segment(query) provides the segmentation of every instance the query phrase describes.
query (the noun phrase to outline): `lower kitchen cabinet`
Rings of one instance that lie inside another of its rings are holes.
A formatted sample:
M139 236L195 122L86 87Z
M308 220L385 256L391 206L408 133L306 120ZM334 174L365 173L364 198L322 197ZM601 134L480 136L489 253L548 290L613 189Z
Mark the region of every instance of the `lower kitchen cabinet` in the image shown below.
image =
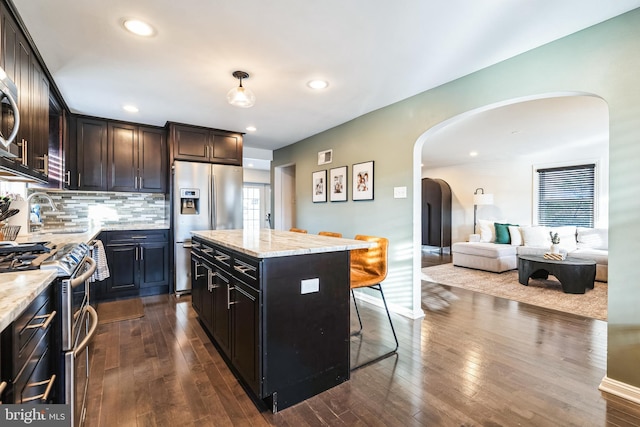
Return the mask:
M261 401L275 412L302 401L349 379L349 284L349 253L345 251L258 259L194 236L192 250L192 303L202 325L227 363L256 401ZM301 284L310 278L317 278L320 287L314 291L301 291Z
M231 322L233 326L232 345L233 350L231 361L249 387L255 393L260 393L261 375L259 360L259 342L258 338L260 322L260 295L258 291L236 279L233 282L234 301L231 310Z
M2 356L1 361L0 399L2 403L57 403L53 385L56 379L56 364L54 364L56 343L53 331L57 313L54 308L53 287L49 286L27 306L23 312L2 332L1 337Z
M112 231L106 232L101 236L105 246L107 261L110 272L110 277L102 282L94 294L94 300L102 301L139 296L155 295L169 292L169 270L168 265L169 253L168 230L141 230L139 231Z

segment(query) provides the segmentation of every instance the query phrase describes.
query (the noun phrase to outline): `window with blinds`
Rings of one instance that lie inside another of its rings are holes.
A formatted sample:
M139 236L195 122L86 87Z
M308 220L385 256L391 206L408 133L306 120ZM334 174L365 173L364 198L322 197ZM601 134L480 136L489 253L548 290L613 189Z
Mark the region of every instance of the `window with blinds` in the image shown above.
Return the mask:
M538 197L538 225L553 226L572 225L584 227L594 227L595 185L595 164L542 169L537 170L539 180Z

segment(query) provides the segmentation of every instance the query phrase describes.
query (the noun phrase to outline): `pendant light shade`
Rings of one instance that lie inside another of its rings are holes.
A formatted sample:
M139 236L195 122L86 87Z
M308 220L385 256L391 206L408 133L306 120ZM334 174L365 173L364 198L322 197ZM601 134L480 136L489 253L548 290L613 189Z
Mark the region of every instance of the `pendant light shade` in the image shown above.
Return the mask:
M255 96L251 90L246 88L242 84L242 80L249 78L249 74L243 71L235 71L232 75L240 81L239 86L231 89L227 94L227 99L230 104L239 107L243 108L247 108L252 107L255 103Z

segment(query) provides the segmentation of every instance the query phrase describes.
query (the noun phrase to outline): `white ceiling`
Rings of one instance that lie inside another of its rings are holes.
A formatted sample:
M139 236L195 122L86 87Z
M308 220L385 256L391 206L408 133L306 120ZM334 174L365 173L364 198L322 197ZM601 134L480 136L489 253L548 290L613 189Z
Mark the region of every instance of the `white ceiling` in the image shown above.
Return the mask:
M468 115L459 119L454 118L425 141L422 157L423 170L434 168L474 163L527 161L532 162L538 161L553 162L564 150L576 157L585 152L591 152L594 148L607 146L609 138L609 127L608 106L603 99L592 96L564 96L521 102Z
M431 0L326 0L317 2L296 0L182 0L13 0L70 109L78 113L163 126L167 120L244 132L247 125L255 125L258 130L245 136L246 147L277 149L367 113L465 75L640 6L640 0L520 0L450 0L446 2ZM226 104L226 92L238 83L230 74L239 68L252 76L243 83L257 95L256 106L242 110ZM124 16L145 19L157 29L157 35L147 40L127 33L120 26ZM313 78L323 78L331 82L327 90L315 93L304 85ZM133 115L122 110L123 104L135 104L141 110Z

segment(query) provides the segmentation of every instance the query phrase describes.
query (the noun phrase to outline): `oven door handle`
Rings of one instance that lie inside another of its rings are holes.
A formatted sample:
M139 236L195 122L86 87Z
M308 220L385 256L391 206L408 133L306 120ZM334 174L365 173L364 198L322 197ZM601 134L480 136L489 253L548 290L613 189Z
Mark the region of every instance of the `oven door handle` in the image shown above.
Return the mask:
M89 331L82 341L81 341L73 351L74 357L75 358L84 351L95 334L97 329L98 323L98 314L92 306L88 305L87 308L87 312L90 317L91 321L91 326Z
M96 261L89 257L86 257L84 262L90 264L89 268L81 275L74 278L70 281L71 288L74 288L88 280L92 276L95 271L97 267Z

